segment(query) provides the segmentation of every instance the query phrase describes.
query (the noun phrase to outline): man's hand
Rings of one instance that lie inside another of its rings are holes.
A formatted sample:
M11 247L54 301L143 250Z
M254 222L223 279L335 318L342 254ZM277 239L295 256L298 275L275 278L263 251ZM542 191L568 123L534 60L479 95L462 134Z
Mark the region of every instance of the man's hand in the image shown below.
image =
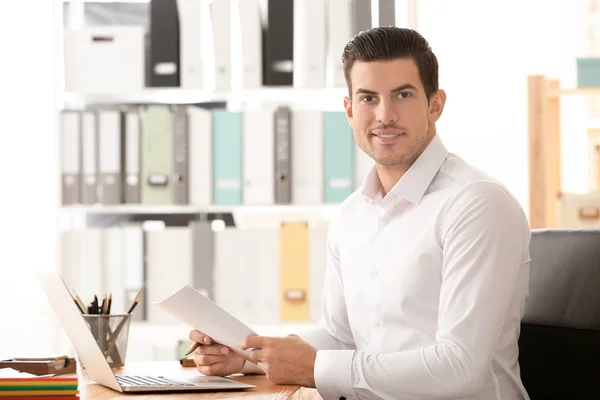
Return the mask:
M190 340L201 344L194 352L194 361L197 367L198 371L207 376L212 375L225 376L241 372L246 360L241 356L233 351L229 347L219 344L213 343L212 339L203 333L197 330L192 330L189 336Z
M257 364L265 371L267 379L273 383L278 384L295 384L307 387L315 387L314 372L314 366L316 358L317 350L304 341L296 335L291 335L287 337L279 338L256 336L248 336L242 344L242 349L254 348L250 354L250 359Z

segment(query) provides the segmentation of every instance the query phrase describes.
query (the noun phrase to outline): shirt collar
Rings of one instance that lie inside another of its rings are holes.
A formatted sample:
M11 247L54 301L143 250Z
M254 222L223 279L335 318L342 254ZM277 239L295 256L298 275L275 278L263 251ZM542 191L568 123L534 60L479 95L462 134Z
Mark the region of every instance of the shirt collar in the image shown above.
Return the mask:
M391 190L388 194L405 199L414 204L418 204L435 176L446 159L449 153L437 134L436 134L428 146ZM381 199L382 191L381 184L375 166L373 166L364 181L360 189L361 193L369 200L376 200Z

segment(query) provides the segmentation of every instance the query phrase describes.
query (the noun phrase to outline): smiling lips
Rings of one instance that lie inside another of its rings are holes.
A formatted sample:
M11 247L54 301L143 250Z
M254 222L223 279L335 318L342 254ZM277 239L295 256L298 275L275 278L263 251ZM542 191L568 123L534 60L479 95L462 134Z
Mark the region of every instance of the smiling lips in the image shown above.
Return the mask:
M384 144L392 144L399 140L403 136L405 136L405 132L396 130L379 130L371 133L379 143Z

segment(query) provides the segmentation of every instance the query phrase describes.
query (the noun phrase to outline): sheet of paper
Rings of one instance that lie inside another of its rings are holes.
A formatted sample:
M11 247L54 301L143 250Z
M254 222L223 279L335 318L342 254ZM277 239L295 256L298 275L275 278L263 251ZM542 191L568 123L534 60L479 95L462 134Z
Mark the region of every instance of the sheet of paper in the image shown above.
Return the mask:
M33 374L22 372L19 371L11 368L1 368L0 371L0 378L34 378L39 377Z
M244 339L250 335L258 335L253 330L213 302L201 293L189 285L185 285L164 300L153 303L158 307L165 312L171 315L192 328L200 331L211 337L215 341L231 348L239 354L248 359L251 349L244 351L240 348Z

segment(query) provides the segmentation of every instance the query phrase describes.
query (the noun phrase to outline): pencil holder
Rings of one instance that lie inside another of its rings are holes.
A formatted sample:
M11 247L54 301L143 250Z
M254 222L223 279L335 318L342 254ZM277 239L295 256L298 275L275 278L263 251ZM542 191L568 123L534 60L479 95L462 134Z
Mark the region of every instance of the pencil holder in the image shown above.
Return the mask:
M112 368L123 367L126 355L131 314L100 315L92 314L82 314L107 361Z

